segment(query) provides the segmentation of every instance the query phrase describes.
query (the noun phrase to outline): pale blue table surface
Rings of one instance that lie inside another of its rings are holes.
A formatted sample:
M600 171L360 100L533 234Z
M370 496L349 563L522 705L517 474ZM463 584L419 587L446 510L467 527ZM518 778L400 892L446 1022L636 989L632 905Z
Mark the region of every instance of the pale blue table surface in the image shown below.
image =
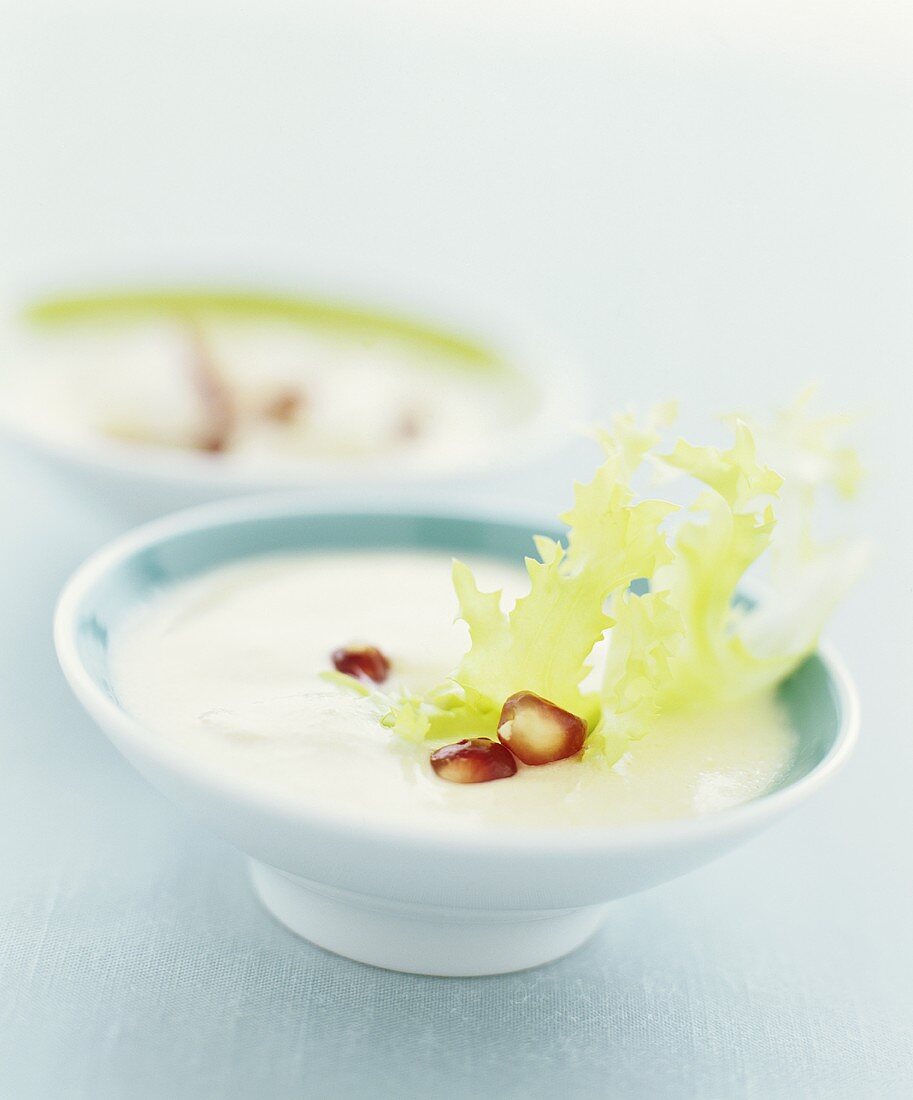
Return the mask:
M913 640L911 423L913 23L907 4L797 1L787 5L567 0L563 4L333 0L264 0L255 6L160 0L155 5L4 0L0 53L0 291L130 275L289 282L370 299L443 302L536 319L593 366L595 419L628 401L683 397L688 424L734 408L763 409L819 376L829 404L870 411L865 455L873 474L859 517L881 546L870 574L841 608L830 633L860 684L863 737L852 763L821 796L744 849L695 874L616 905L605 929L577 955L535 972L485 980L440 981L385 973L323 954L277 926L252 898L241 857L150 790L85 718L58 673L49 635L54 596L72 568L121 525L0 452L0 1099L5 1100L244 1100L248 1098L553 1098L885 1100L913 1095ZM592 467L592 451L574 446L550 466L450 492L448 499L522 502L550 517L566 502L569 478Z

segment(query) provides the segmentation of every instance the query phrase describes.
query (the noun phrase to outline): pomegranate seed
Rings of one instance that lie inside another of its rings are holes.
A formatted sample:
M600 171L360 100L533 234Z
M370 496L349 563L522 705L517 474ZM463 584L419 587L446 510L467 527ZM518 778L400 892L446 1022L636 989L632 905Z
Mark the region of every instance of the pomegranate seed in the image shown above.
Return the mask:
M299 390L288 388L278 392L262 407L262 416L267 419L282 423L289 423L298 415L305 403L304 394Z
M435 750L430 757L431 766L439 777L453 782L466 784L486 782L510 777L517 772L517 765L511 753L502 745L487 738L475 738L462 740Z
M335 668L340 672L358 679L367 679L380 684L386 680L391 667L390 662L380 650L372 646L340 648L333 652L332 659Z
M412 440L421 435L422 429L422 420L418 412L411 409L406 409L403 413L399 421L396 433L399 438L405 440Z
M238 412L234 393L222 373L199 327L191 324L188 329L189 358L188 363L191 381L195 389L204 419L204 426L196 445L199 450L213 454L223 453L230 448L237 425Z
M513 695L504 703L498 724L498 735L501 742L524 763L530 765L542 765L575 755L582 750L587 731L586 723L580 718L531 692L523 691Z

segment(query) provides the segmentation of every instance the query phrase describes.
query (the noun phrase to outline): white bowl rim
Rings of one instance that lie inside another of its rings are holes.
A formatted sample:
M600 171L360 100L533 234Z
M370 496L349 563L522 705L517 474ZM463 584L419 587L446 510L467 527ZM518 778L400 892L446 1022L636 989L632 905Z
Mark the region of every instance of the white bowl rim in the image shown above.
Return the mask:
M479 504L443 507L414 494L369 507L351 503L337 493L316 494L299 490L201 504L142 525L118 537L92 554L72 575L61 592L54 615L54 641L60 666L74 694L103 730L115 729L119 737L158 764L251 809L277 814L299 827L334 831L352 838L365 835L420 852L448 850L535 854L568 855L604 850L607 854L683 846L700 839L758 828L804 801L823 786L847 761L858 739L860 719L859 695L842 659L828 644L820 644L815 653L824 666L840 707L840 727L831 748L817 765L787 786L728 809L696 817L614 826L533 828L499 826L480 831L412 830L381 819L369 826L343 811L338 814L306 805L293 796L249 786L242 778L216 771L175 742L157 737L102 690L82 662L77 645L76 617L84 596L105 574L139 552L175 536L218 525L291 515L396 515L510 524L536 529L550 525L526 509Z

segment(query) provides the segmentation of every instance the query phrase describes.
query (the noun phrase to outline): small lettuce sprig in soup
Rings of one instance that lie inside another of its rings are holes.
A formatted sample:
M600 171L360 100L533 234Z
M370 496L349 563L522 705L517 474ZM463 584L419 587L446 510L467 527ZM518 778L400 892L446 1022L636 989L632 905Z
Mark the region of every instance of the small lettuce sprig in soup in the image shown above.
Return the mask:
M461 617L469 627L471 645L449 678L425 695L360 687L382 707L384 725L409 741L454 741L431 754L437 774L465 783L513 775L515 761L534 766L580 754L612 764L664 714L725 705L773 688L814 650L824 621L864 564L867 548L856 541L818 542L812 534L812 518L823 492L852 498L861 479L858 458L844 442L848 418L814 418L809 390L769 425L741 416L730 418L731 444L723 448L679 441L668 450L661 444L675 409L659 407L641 424L631 415L616 416L610 431L596 432L604 457L591 482L575 485L573 506L561 517L568 527L564 541L536 537L536 556L525 559L531 587L508 611L499 592L482 592L468 566L455 560L452 574ZM657 481L684 479L697 490L685 506L638 496L634 482L651 469ZM769 559L770 583L765 598L754 606L739 597L740 587L762 557Z

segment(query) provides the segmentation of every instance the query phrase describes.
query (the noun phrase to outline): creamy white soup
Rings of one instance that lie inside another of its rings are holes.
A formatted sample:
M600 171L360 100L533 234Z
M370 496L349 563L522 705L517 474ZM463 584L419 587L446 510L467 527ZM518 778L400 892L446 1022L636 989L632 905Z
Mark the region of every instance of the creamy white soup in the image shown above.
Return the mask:
M335 649L365 643L379 648L391 663L386 690L400 682L419 692L431 688L456 666L469 641L466 626L455 619L456 603L450 579L451 558L443 553L373 552L266 556L224 566L173 587L133 614L112 641L113 686L123 706L157 736L175 743L217 772L231 774L252 787L292 797L305 806L351 815L367 823L394 823L413 828L468 830L507 825L528 829L612 826L698 816L735 806L767 792L790 766L795 750L794 733L773 694L762 695L727 709L662 719L612 767L591 758L567 759L539 767L520 766L516 775L489 783L448 783L433 772L428 756L441 742L415 744L401 740L382 725L377 704L325 679ZM504 588L507 603L525 591L525 573L495 560L469 560L483 588Z

